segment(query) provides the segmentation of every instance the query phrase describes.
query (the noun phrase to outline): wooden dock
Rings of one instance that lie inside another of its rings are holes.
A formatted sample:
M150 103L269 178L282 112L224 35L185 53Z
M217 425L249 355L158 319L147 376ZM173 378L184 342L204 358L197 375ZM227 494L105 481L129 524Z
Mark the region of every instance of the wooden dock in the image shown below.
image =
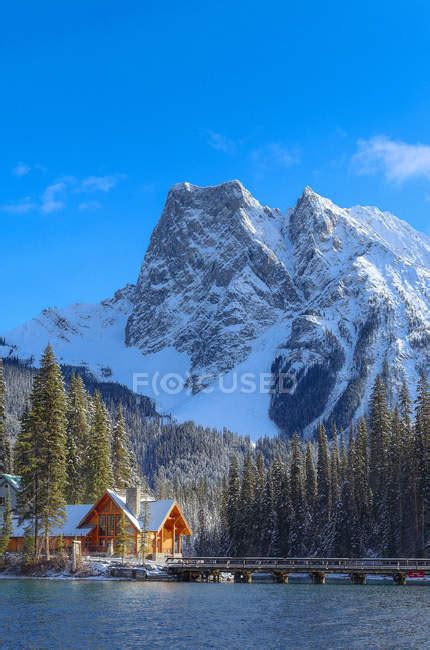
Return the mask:
M309 575L314 584L324 584L327 575L344 574L349 576L353 584L365 584L368 575L377 575L392 578L396 584L404 585L408 576L430 576L430 559L390 558L273 558L249 557L245 558L225 557L193 557L189 558L167 558L167 570L170 575L181 581L220 581L220 574L227 573L233 574L236 582L252 582L253 574L271 574L276 582L287 584L290 573Z

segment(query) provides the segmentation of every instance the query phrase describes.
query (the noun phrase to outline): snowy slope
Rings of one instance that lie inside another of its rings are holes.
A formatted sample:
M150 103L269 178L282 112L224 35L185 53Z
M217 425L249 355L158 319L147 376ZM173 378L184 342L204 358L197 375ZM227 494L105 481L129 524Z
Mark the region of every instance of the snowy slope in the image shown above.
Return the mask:
M153 233L136 285L117 292L113 298L96 305L73 305L64 309L46 309L40 316L4 335L5 344L0 353L37 359L49 340L61 361L73 365L87 365L97 376L121 382L155 398L159 409L177 417L254 436L301 430L309 433L320 418L346 425L365 410L375 375L386 368L391 396L395 397L403 378L414 384L420 367L428 368L430 336L429 317L430 241L393 215L372 207L340 208L307 187L294 208L285 214L260 204L237 180L204 189L185 183L172 187L162 215Z

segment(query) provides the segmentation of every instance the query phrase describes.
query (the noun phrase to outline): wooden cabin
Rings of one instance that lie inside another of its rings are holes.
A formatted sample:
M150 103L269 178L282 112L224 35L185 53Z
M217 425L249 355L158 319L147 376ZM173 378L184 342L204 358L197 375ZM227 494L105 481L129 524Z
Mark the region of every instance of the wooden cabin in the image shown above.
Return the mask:
M157 500L141 499L140 488L129 488L123 493L108 489L94 504L72 505L66 506L66 517L63 525L52 530L52 548L55 548L60 536L66 548L71 547L74 539L81 540L82 555L96 553L111 555L116 552L120 538L125 542L127 555L143 555L148 558L156 559L168 555L182 555L182 537L191 535L191 530L176 500ZM24 541L25 525L14 519L14 529L9 547L9 551L18 551L22 549Z

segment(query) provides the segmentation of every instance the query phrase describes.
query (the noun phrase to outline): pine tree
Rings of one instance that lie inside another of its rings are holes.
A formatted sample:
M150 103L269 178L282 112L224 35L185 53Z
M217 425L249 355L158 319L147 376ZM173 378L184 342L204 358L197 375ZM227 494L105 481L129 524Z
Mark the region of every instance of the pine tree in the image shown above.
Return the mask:
M332 440L330 458L330 510L333 515L337 509L340 496L340 467L339 450L337 440L337 434Z
M341 557L357 554L354 542L356 529L356 521L354 507L354 483L353 479L354 473L354 436L351 428L348 440L349 442L347 450L347 466L344 472L340 486L340 494L335 517L335 541L334 546L335 553Z
M21 516L31 520L36 546L42 532L47 560L51 559L49 542L50 532L54 526L61 525L64 519L65 493L67 480L66 465L66 403L64 386L60 368L55 359L51 346L49 344L42 356L39 371L34 381L29 410L25 415L22 425L22 430L17 442L17 469L22 478Z
M328 441L326 430L323 424L320 424L317 431L318 441L317 477L318 493L318 509L321 520L324 523L329 519L330 515L331 493L330 488L330 461Z
M263 555L265 552L263 540L264 540L264 530L266 523L265 519L266 509L265 499L266 475L263 454L259 450L256 460L256 474L255 495L254 506L255 510L254 515L254 529L253 533L254 537L254 550L256 554Z
M430 398L428 382L425 373L421 372L418 384L416 406L416 442L418 462L418 476L419 478L417 492L418 496L417 500L418 504L419 530L418 553L427 555L430 549Z
M66 447L67 463L67 488L66 492L67 502L71 504L83 503L85 499L86 485L86 479L85 475L89 442L89 426L88 399L83 382L80 376L72 375L67 398L67 443Z
M94 412L93 421L91 426L90 439L88 453L88 460L86 473L87 479L87 493L86 498L90 501L94 501L99 498L106 489L113 487L113 476L111 464L111 442L108 416L99 392L95 392L93 402Z
M131 486L133 481L133 469L134 463L132 458L132 454L129 448L129 439L121 406L119 406L117 411L115 423L112 432L112 462L113 478L115 487L120 489Z
M318 494L317 505L317 515L316 519L320 551L326 553L330 553L334 540L334 531L332 523L331 500L330 460L328 440L326 430L323 424L320 424L318 428L318 450L317 473Z
M341 480L340 476L341 472L340 466L339 449L337 439L337 433L335 430L332 440L330 452L330 510L331 526L333 533L333 552L336 552L339 545L339 522L342 512L341 489Z
M418 524L417 497L418 477L418 469L416 441L412 423L412 405L406 382L403 383L399 398L400 436L400 486L402 518L401 524L400 539L401 554L405 557L413 557L417 556Z
M373 498L373 521L374 545L380 543L382 549L387 547L387 499L387 478L389 470L388 453L391 419L388 411L386 389L381 376L378 376L373 387L370 404L369 424L370 428L369 435L370 439L369 452L369 480Z
M310 513L314 515L315 508L317 497L317 478L315 466L313 458L311 444L308 442L306 446L305 469L305 495L307 507Z
M309 441L306 446L305 461L305 502L306 506L305 511L305 534L304 534L306 553L311 555L314 551L316 546L315 541L315 531L317 511L317 477L315 465L313 457L312 446Z
M224 517L227 531L228 543L228 552L233 555L237 555L237 550L240 543L239 517L239 505L241 486L239 471L238 461L236 456L231 456L227 486L227 491L224 498L225 508Z
M390 418L387 405L386 389L381 377L380 375L376 379L371 396L369 420L370 426L370 484L376 504L381 504L385 496L387 465L387 450L390 427Z
M368 438L367 427L365 419L360 418L354 447L353 458L353 477L354 515L355 519L354 524L354 547L358 555L366 554L370 529L371 517L372 497L369 482Z
M290 519L289 478L286 465L280 455L277 455L272 462L270 470L270 476L272 496L273 512L273 528L271 544L272 554L284 556L288 554L290 534Z
M126 520L124 513L121 513L120 520L117 532L115 538L115 553L121 556L123 564L126 555L129 550L130 544L132 540L130 534L127 529L127 525Z
M238 532L239 542L237 551L240 556L247 555L252 555L254 552L256 523L255 518L255 499L256 471L251 454L247 454L244 461L243 474L241 484L238 512Z
M0 357L0 473L12 473L12 459L10 438L9 437L6 426L6 389L4 377L3 363Z
M21 521L26 520L26 557L25 562L30 558L26 558L30 552L29 544L30 537L33 544L32 551L32 558L36 559L40 550L39 535L41 512L39 504L40 498L40 472L39 467L40 463L39 452L39 432L38 428L33 428L29 408L26 408L21 419L21 427L15 445L15 463L16 470L21 477L21 489L18 495L17 507Z
M300 438L296 433L292 438L291 444L289 494L289 511L290 515L289 522L289 554L299 556L304 553L305 535L305 495L304 476L303 457Z
M261 548L260 553L264 556L270 556L277 555L279 551L279 541L277 537L278 528L275 519L275 513L273 501L271 478L271 476L269 469L265 474L264 494L263 503L262 519Z
M348 457L344 431L341 428L340 435L339 461L340 482L342 483L344 479L345 481L347 469L348 463Z

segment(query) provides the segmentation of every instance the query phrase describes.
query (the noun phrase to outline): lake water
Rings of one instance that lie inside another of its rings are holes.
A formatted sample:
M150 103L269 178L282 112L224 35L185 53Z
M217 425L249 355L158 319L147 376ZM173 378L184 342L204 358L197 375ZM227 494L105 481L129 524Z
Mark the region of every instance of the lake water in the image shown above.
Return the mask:
M309 584L251 584L139 583L112 581L0 580L0 648L18 649L121 648L273 648L430 648L430 586L396 586L389 584L358 585L340 584L313 585Z

